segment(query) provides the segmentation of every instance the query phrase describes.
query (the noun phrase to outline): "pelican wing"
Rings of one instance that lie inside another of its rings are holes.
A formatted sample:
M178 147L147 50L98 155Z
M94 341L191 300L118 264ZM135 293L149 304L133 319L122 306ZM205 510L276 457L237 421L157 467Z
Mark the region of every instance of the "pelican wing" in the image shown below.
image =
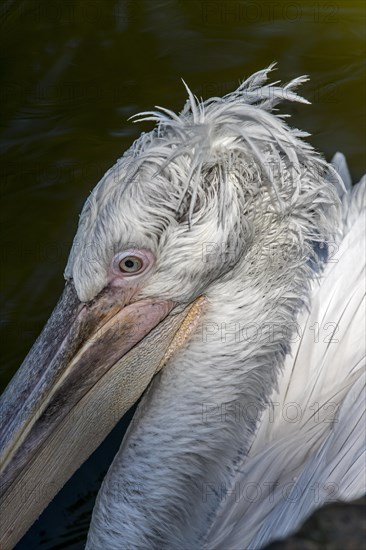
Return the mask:
M238 471L235 481L215 518L206 542L206 548L260 548L272 540L285 537L296 530L315 509L332 500L350 500L360 497L366 492L365 458L365 336L366 332L364 311L365 275L366 181L365 177L353 189L349 188L349 174L343 155L337 154L334 164L344 180L346 190L341 198L343 205L343 224L339 241L330 246L328 263L319 280L314 281L311 299L311 310L301 314L292 346L292 353L288 356L276 390L260 422L247 458Z

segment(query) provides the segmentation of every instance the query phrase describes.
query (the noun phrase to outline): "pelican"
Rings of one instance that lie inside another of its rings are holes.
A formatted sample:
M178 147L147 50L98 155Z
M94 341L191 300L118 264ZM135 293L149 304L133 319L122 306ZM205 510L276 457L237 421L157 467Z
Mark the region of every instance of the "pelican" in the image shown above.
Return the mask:
M86 545L87 549L255 550L296 530L316 508L334 499L348 501L365 494L365 315L363 310L365 253L365 178L353 188L344 156L337 152L331 165L303 139L309 134L290 127L275 107L283 100L307 103L295 90L306 78L302 76L285 85L267 82L273 65L250 76L231 94L202 101L187 88L188 99L180 115L164 108L142 113L137 120L154 121L157 127L142 135L105 175L85 202L65 272L65 289L46 326L3 395L1 439L1 549L12 548L73 473L99 445L123 414L143 396L97 496Z

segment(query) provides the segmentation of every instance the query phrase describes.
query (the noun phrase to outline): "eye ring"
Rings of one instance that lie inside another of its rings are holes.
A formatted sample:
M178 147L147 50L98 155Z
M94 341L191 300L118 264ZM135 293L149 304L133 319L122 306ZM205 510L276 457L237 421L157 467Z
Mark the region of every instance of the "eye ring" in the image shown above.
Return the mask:
M113 257L112 268L116 276L125 278L126 277L138 277L142 274L144 274L150 270L154 263L155 259L153 253L146 249L129 249L115 255L114 259Z

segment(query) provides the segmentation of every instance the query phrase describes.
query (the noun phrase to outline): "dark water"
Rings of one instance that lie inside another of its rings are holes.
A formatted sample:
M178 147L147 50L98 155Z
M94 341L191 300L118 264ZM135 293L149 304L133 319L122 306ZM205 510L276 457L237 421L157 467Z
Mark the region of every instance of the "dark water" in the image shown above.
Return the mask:
M363 2L342 1L328 2L157 0L110 1L64 0L3 0L0 8L2 93L0 106L2 166L1 180L2 242L2 305L1 344L3 360L0 375L1 389L5 386L23 359L54 305L63 285L62 274L82 203L98 180L147 125L134 125L126 120L134 113L159 105L179 110L187 96L179 78L184 79L198 96L222 95L235 88L240 80L274 60L280 64L275 77L285 81L302 74L309 74L312 80L303 87L302 93L313 102L312 106L288 105L293 124L312 133L311 142L329 157L338 149L347 155L352 175L357 179L365 170L365 10ZM106 443L64 489L17 548L21 549L82 548L96 489L111 458L118 447L124 428L121 423Z

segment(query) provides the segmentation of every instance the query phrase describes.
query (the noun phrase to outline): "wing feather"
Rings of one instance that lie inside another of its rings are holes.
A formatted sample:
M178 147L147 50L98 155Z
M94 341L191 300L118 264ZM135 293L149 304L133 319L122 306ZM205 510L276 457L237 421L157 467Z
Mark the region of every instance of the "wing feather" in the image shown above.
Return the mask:
M366 492L365 421L365 333L365 276L366 178L349 190L349 172L343 155L338 154L336 165L348 190L343 196L343 225L340 229L340 237L319 280L314 281L310 310L301 314L298 323L298 337L294 342L270 404L262 417L247 458L236 475L235 484L223 503L207 538L205 547L211 550L222 548L232 549L237 548L258 549L277 538L282 538L295 531L314 510L326 502L337 499L348 501L360 497Z

